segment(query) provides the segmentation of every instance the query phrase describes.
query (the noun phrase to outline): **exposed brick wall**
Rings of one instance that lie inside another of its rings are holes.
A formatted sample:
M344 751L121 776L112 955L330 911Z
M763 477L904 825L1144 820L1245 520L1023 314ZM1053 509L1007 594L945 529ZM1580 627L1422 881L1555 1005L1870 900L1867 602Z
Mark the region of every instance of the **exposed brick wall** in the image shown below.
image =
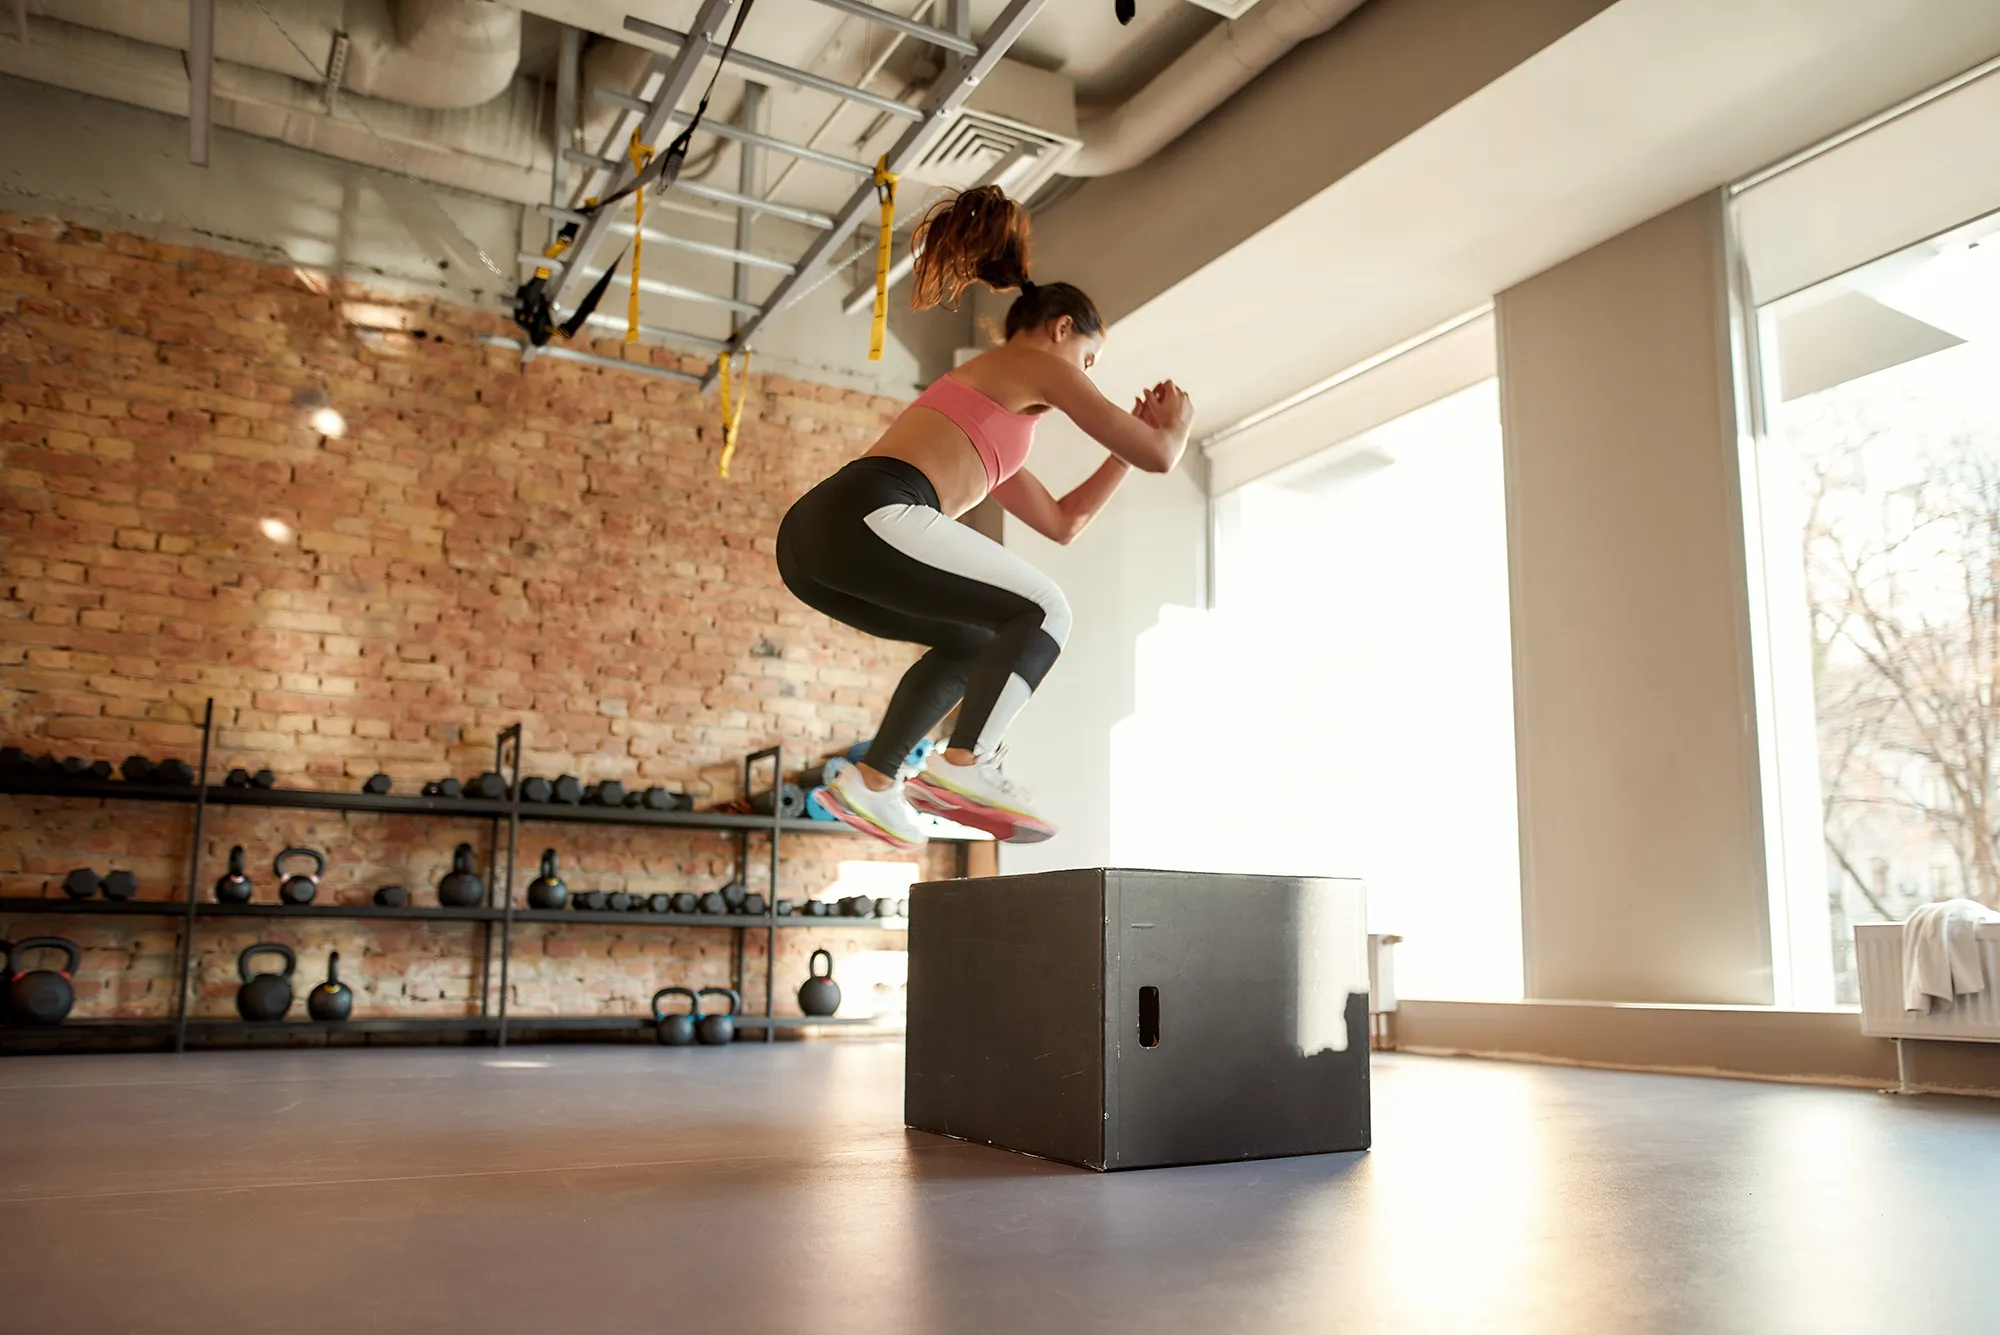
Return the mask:
M217 704L216 769L271 767L286 785L353 789L379 768L411 791L424 779L489 769L497 730L522 722L528 771L683 786L705 801L734 796L743 752L777 741L802 758L866 735L912 652L835 627L788 596L771 562L775 528L788 503L879 431L899 404L829 387L756 377L730 481L716 477L717 405L667 381L543 360L523 375L514 354L476 342L502 323L476 312L347 287L216 253L0 213L0 524L5 600L0 603L0 731L12 744L117 761L131 751L193 759L203 700ZM235 951L256 937L293 943L309 975L335 947L373 1013L462 1013L478 988L470 925L273 924L265 931L204 930L197 1010L229 1012ZM625 1011L665 982L726 980L730 933L579 926L521 929L512 1004L527 1012ZM206 884L239 841L267 898L271 855L288 843L314 843L333 859L322 900L364 902L378 883L404 882L424 899L458 839L483 840L483 824L224 809L213 816L201 875ZM0 798L0 895L36 895L75 864L131 867L150 898L178 895L191 833L186 809ZM573 888L712 889L734 869L733 837L540 825L524 832L523 863L557 846ZM168 1005L175 935L166 925L91 918L65 924L88 950L77 1015L158 1014ZM832 836L787 840L786 895L824 891L842 859L889 856L874 846ZM341 438L321 438L293 399L322 390L348 424ZM781 1002L821 934L781 933ZM847 931L824 944L881 948L896 934ZM927 875L951 874L951 851L934 847L922 860ZM59 924L15 917L0 932L18 938ZM296 536L274 542L265 520Z

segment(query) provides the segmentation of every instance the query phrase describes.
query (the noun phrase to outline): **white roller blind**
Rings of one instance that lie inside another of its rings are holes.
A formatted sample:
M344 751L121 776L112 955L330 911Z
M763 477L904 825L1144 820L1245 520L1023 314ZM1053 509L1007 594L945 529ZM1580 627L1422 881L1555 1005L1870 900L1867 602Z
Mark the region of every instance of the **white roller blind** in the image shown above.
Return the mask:
M1211 494L1220 495L1321 452L1412 411L1493 377L1497 373L1493 315L1489 312L1410 349L1287 410L1206 448Z
M2000 71L1994 71L1740 192L1736 196L1738 238L1749 273L1752 298L1760 306L2000 208Z

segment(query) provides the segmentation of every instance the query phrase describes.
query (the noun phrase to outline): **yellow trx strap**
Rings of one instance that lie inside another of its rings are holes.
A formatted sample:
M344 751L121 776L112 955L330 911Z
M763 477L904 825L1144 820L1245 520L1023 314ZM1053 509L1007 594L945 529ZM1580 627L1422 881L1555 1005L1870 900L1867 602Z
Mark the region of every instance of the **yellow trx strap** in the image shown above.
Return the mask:
M720 404L723 420L723 446L719 463L719 475L726 480L730 475L730 466L736 447L741 416L747 399L750 352L746 349L742 352L743 397L735 397L732 382L732 354L725 350L719 357L719 380Z
M635 211L628 307L628 322L624 342L629 344L639 341L641 256L643 240L643 219L646 190L642 188L633 194ZM628 152L635 174L643 172L653 155L654 149L641 143L635 128L628 146Z
M874 175L874 182L880 203L880 226L875 298L870 341L869 360L878 362L882 358L886 326L888 288L892 257L892 243L895 214L895 201L899 175L888 171L886 153L878 161Z

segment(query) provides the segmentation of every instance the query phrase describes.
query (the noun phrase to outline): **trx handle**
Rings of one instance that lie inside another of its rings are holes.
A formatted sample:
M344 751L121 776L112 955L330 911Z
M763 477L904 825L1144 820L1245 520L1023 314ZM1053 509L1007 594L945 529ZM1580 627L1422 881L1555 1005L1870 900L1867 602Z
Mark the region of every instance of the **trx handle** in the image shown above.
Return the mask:
M881 361L883 353L887 319L889 278L892 265L893 232L895 219L896 195L900 175L887 170L887 157L885 153L878 161L874 175L874 182L880 205L880 228L878 244L875 296L868 357L870 361Z
M619 263L614 263L600 277L568 320L557 326L554 319L554 308L546 287L553 271L546 267L538 268L532 278L518 289L514 299L513 318L535 347L545 346L558 331L566 339L574 336L594 313L615 275ZM557 237L544 252L544 259L557 259L571 247L579 230L578 221L565 222Z

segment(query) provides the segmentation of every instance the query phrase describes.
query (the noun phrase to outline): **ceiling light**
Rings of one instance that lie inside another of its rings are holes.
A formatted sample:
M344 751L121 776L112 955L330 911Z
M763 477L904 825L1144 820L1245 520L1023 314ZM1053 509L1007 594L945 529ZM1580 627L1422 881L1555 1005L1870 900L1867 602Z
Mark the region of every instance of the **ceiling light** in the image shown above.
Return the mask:
M273 543L286 544L292 540L294 531L289 524L274 518L267 518L259 522L259 530Z
M346 423L343 417L338 411L329 406L315 409L308 418L308 422L314 431L325 437L338 438L344 435Z

